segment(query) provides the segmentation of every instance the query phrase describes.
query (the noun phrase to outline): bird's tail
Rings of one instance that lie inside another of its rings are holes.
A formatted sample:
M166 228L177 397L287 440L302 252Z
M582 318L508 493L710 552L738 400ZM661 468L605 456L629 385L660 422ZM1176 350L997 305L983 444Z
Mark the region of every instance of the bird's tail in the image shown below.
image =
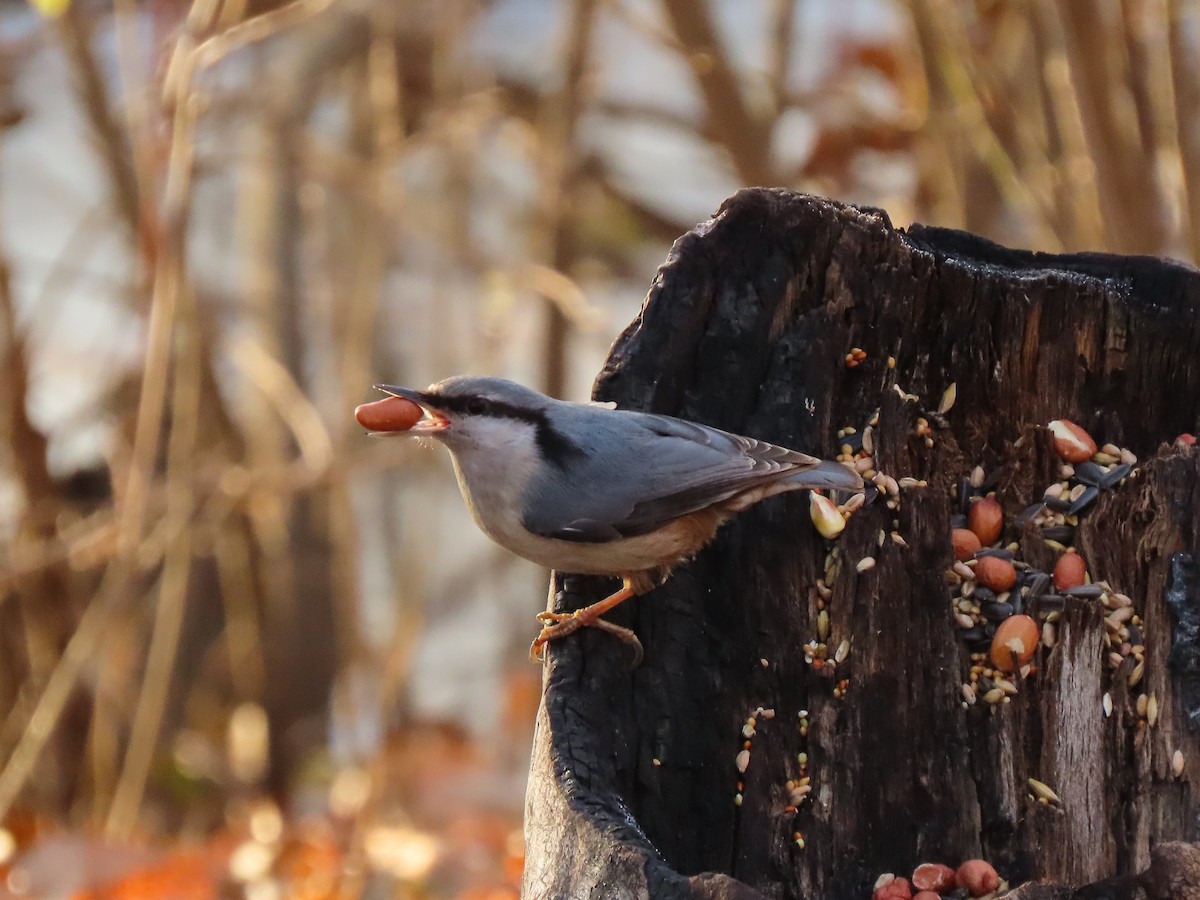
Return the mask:
M815 467L798 470L789 482L808 488L858 492L863 490L863 480L857 472L841 463L829 461L822 461Z

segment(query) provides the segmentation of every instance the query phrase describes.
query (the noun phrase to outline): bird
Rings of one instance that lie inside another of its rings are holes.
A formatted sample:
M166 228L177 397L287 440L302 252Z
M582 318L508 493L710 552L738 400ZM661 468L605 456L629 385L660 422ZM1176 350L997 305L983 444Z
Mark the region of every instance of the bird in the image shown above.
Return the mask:
M862 492L863 480L852 468L760 440L674 417L616 408L612 405L557 400L530 388L495 376L453 376L422 390L384 384L373 386L385 394L417 404L415 425L405 420L399 433L429 437L449 449L461 494L477 525L490 539L519 556L560 572L618 577L623 586L600 601L572 612L543 612L538 615L542 628L530 647L531 660L542 662L547 644L588 626L607 631L631 645L636 666L642 659L642 645L634 632L601 618L616 606L663 583L677 565L694 557L729 519L767 497L797 489Z

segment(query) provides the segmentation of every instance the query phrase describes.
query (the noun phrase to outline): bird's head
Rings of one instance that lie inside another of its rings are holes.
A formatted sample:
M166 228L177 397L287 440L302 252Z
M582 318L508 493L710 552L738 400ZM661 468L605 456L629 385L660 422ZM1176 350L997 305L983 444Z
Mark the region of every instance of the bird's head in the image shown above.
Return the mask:
M388 385L376 385L377 389L418 404L424 412L423 418L404 433L433 437L457 452L478 448L498 449L515 444L534 445L550 429L549 410L554 401L539 392L503 379L477 376L455 376L436 383L423 391Z

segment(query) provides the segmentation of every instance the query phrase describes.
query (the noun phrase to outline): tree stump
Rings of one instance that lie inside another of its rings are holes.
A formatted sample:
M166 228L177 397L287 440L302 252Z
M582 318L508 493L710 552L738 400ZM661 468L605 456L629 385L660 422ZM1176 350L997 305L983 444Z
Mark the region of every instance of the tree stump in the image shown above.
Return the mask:
M1049 255L1010 250L965 233L919 226L897 231L884 213L773 189L737 193L711 220L678 240L636 319L616 343L595 388L596 399L679 416L832 458L844 442L855 453L870 420L874 468L901 483L898 500L884 490L855 513L834 542L819 536L801 492L772 498L736 518L697 559L611 617L641 635L646 662L630 671L625 645L591 629L550 646L527 801L525 897L534 898L868 898L880 872L908 876L920 862L986 858L1031 897L1073 896L1065 887L1100 882L1091 896L1193 896L1196 865L1197 841L1200 747L1200 450L1174 442L1200 422L1200 271L1169 261L1095 254ZM962 610L949 533L973 496L991 490L1006 513L1003 539L1033 576L1052 569L1063 545L1076 547L1105 596L1059 594L1053 584L1024 611L1052 623L1024 678L990 670L964 693L987 663L988 629ZM1046 423L1064 417L1140 459L1130 474L1063 523L1036 506L1062 466ZM552 606L575 609L610 590L606 579L567 576L551 585ZM952 383L958 399L943 416L937 408ZM1133 612L1114 616L1117 592L1131 599Z

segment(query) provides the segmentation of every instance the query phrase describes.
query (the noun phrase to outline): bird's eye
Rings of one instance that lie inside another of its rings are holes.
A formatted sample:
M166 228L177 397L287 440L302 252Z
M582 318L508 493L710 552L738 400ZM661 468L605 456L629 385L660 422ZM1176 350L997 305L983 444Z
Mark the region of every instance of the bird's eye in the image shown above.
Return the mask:
M482 415L487 411L488 405L486 401L480 398L471 398L466 405L467 412L472 415Z

